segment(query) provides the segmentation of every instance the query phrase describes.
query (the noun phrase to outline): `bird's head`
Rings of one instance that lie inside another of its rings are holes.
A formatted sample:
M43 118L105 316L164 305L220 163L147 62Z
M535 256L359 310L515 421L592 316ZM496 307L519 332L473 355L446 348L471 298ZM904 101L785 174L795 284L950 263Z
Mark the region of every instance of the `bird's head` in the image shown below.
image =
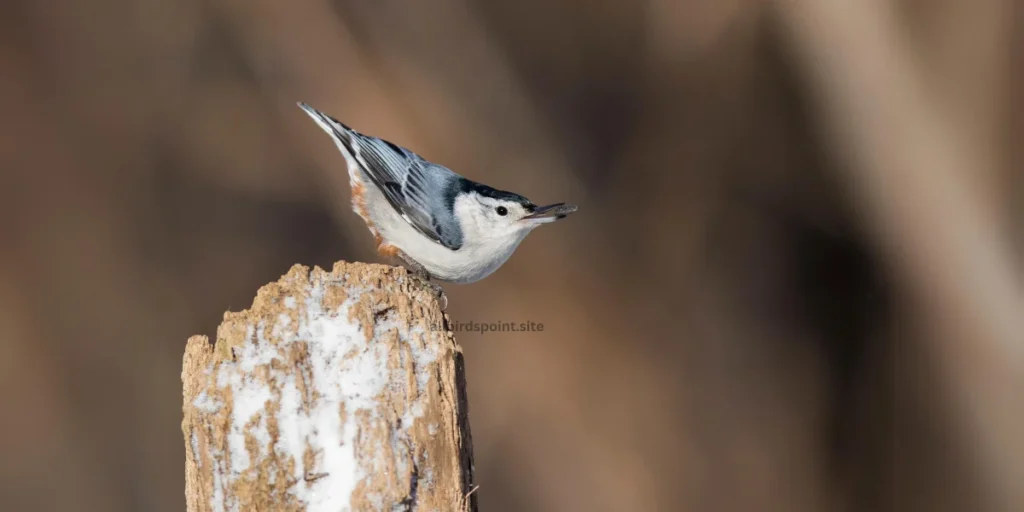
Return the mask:
M539 207L525 197L514 193L497 190L481 185L475 184L457 196L454 206L455 214L459 221L466 236L470 239L487 239L517 237L520 239L536 227L562 219L577 210L577 206L558 203Z

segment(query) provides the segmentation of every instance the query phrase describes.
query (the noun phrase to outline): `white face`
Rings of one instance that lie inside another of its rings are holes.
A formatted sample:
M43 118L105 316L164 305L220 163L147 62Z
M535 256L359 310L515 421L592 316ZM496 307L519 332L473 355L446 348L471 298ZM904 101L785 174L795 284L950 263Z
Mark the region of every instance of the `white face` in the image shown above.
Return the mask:
M534 228L553 219L544 218L530 219L523 218L530 214L517 202L491 198L474 193L470 193L457 198L455 206L456 214L461 222L463 231L468 240L481 240L522 236Z

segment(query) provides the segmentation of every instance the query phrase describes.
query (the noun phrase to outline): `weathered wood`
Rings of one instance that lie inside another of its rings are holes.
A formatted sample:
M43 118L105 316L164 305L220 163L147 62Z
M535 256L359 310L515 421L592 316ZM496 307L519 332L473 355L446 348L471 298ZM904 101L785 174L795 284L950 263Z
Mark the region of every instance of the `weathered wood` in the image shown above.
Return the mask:
M230 510L316 511L367 510L475 510L475 496L471 495L473 467L462 354L431 291L401 268L339 262L330 273L297 265L278 281L260 289L250 310L226 314L212 345L204 335L189 338L183 361L184 417L182 426L186 450L186 501L190 512Z

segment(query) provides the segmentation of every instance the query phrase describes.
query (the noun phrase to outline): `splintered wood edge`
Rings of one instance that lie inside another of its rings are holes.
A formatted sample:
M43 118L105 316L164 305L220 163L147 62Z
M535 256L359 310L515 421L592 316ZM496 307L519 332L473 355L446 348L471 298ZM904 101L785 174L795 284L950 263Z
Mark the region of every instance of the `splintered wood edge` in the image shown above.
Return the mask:
M441 312L435 296L403 268L382 265L338 262L329 273L316 266L312 271L302 265L295 265L279 281L261 287L250 308L239 312L226 312L214 343L205 336L192 336L187 342L183 359L183 431L186 449L186 498L189 511L211 510L214 485L209 458L211 443L223 445L225 440L206 439L204 424L230 421L223 415L215 418L197 409L194 403L201 393L211 388L211 375L221 363L232 360L234 350L247 342L247 329L270 315L298 315L298 309L282 308L283 297L309 296L313 280L325 285L322 301L328 307L341 305L348 297L350 287L360 287L362 294L370 293L373 301L390 301L398 294L409 301L398 301L419 306L405 312L404 321L424 320L444 327L435 343L441 343L436 372L438 398L435 412L445 423L452 422L448 439L430 439L424 426L418 434L416 453L422 455L429 444L431 454L450 446L455 448L455 465L437 463L443 474L447 466L458 471L458 475L444 474L434 475L441 487L448 486L435 494L421 488L416 502L427 509L476 510L476 497L473 491L473 461L465 385L464 362L461 351L447 327L447 316ZM360 488L351 498L371 504L374 497L387 493L388 489ZM261 504L283 510L304 510L293 503L274 503L246 496L249 504ZM375 319L374 314L363 307L358 322L372 335Z

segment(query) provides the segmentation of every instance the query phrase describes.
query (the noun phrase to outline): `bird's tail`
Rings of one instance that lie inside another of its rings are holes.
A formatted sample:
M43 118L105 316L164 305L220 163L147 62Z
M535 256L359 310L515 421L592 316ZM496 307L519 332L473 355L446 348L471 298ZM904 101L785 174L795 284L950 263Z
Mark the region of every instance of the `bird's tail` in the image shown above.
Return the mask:
M304 110L319 126L331 136L340 150L350 162L356 162L359 153L355 145L356 143L355 139L359 134L354 130L330 116L319 111L303 102L297 102L298 106Z

